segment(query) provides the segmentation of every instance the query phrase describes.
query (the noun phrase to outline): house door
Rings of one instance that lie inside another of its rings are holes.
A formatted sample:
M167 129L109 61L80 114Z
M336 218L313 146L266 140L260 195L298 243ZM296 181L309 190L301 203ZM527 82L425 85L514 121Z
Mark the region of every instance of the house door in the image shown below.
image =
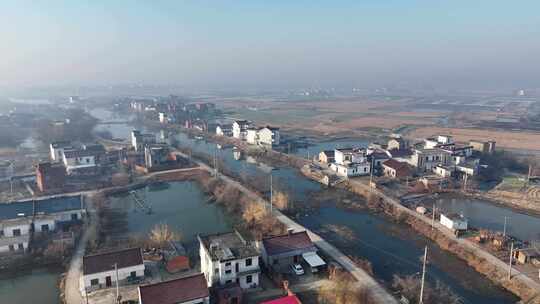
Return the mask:
M112 285L112 283L111 276L107 276L106 279L106 287L111 287Z

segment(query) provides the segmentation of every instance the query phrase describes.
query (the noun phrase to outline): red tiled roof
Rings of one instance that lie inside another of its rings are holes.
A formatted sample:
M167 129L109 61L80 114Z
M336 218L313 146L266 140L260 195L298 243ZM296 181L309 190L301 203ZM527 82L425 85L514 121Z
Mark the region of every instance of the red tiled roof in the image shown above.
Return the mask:
M402 176L409 175L410 173L409 167L406 163L398 161L394 159L390 159L384 162L383 161L383 166L391 168L395 170L397 174L397 175Z
M296 250L309 248L314 246L306 231L292 233L280 236L271 237L263 239L263 244L266 251L268 255L274 255Z
M405 157L411 155L412 155L412 151L408 149L400 149L402 150L396 149L391 149L393 150L388 150L389 154L390 152L391 157Z
M209 297L209 293L206 281L203 274L198 274L196 275L162 282L139 287L140 301L141 304L174 304Z
M114 268L114 264L117 264L118 269L125 268L138 265L143 265L143 260L141 250L140 248L133 248L129 249L96 254L94 255L83 256L83 274L90 274L113 270Z
M301 304L300 300L294 295L290 295L292 296L288 296L274 300L266 301L259 304Z
M185 256L177 256L173 258L167 263L166 268L169 273L175 273L180 271L189 269L190 267L189 258Z

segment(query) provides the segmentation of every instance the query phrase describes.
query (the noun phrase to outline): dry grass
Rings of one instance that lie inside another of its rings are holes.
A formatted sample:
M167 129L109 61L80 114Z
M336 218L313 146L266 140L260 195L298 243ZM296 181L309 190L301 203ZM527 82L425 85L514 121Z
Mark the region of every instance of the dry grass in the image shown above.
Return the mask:
M448 128L432 127L421 127L408 134L411 138L423 138L438 134L449 134L453 136L456 141L467 142L471 139L491 139L496 141L498 147L517 149L534 150L540 150L540 133L527 132L519 131L521 132L501 131L490 130L470 129Z

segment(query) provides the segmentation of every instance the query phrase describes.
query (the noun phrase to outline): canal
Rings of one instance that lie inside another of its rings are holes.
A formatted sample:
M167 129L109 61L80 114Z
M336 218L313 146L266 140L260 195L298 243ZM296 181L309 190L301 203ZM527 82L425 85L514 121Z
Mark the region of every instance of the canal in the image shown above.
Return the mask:
M518 299L510 293L497 286L450 253L440 250L438 246L426 238L420 236L408 226L397 224L387 218L368 211L352 211L339 208L333 203L321 207L318 211L299 218L299 222L328 238L333 243L347 254L369 260L372 264L376 277L390 284L394 274L404 275L417 274L420 270L420 257L426 244L430 249L430 263L428 271L428 280L434 284L439 281L450 287L466 303L515 303ZM194 152L200 152L209 155L217 155L227 169L239 175L257 176L273 174L275 184L283 185L293 201L309 205L308 198L328 190L323 189L321 185L302 176L294 169L282 166L274 168L241 155L230 146L219 150L214 143L194 139L183 133L174 134L178 146L190 148ZM340 142L326 142L317 147L326 149L334 146L362 145L361 141L357 143L342 141ZM344 227L354 240L344 239L331 227ZM488 205L496 209L502 209L517 215L515 211L506 209L499 206L478 204L480 209L489 212ZM308 153L298 151L294 153ZM160 133L156 130L156 136ZM309 153L315 153L314 149ZM535 218L530 220L539 221Z

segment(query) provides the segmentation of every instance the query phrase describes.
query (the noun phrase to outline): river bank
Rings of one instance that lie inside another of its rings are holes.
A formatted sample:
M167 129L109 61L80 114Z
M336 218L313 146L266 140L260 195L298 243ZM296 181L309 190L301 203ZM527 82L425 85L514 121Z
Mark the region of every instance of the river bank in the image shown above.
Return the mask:
M281 160L283 165L277 166L279 170L274 172L274 182L282 180L287 186L286 189L290 190L294 200L306 200L305 192L307 188L316 191L321 188L320 184L314 182L303 176L298 169L310 162L305 159L301 159L296 156L288 156L281 153L272 153L272 154L261 152L260 149L248 146L243 142L236 142L229 138L217 138L211 134L205 134L192 130L188 130L175 126L165 126L168 130L185 131L189 132L193 136L178 136L180 146L187 146L194 155L202 152L211 155L217 154L218 159L223 159L224 163L235 172L250 178L253 173L259 174L263 173L268 183L269 171L266 167L250 159L248 156L246 160L231 159L232 153L236 155L236 151L225 147L230 146L237 146L239 151L246 152L245 155L255 155L260 154L259 159L265 163L278 164ZM460 291L460 295L464 297L468 302L481 303L513 303L503 297L493 298L486 296L478 295L471 297L465 291ZM435 272L436 278L448 282L454 286L464 284L462 279L458 277L452 279L446 275L446 270ZM410 247L415 252L419 252L424 249L411 242L403 242L401 246ZM381 230L380 227L371 227L370 234L378 234L384 237L386 232ZM404 248L389 249L394 241L390 239L380 244L382 247L391 250L401 250ZM473 271L466 276L479 277L484 277ZM203 134L210 142L193 137ZM215 142L219 142L223 146L223 150L216 149ZM454 268L456 261L447 261L441 263L450 263ZM267 161L271 158L267 155L275 155L274 161ZM454 256L449 253L440 253L448 257ZM491 284L487 280L482 284L490 286ZM268 192L262 192L267 198ZM340 243L340 250L345 249ZM444 268L443 264L435 266ZM378 263L386 263L383 261L375 261ZM490 302L481 301L491 299ZM367 217L371 218L374 216L368 215ZM360 252L363 257L367 257ZM261 171L258 173L253 171ZM315 187L312 185L319 185Z
M518 282L514 283L515 278L509 282L504 281L500 275L494 276L491 274L495 269L499 269L499 267L492 268L490 267L478 267L482 262L489 261L489 259L473 260L471 257L471 252L455 246L449 246L438 239L432 239L434 241L443 249L455 255L464 260L468 263L471 262L470 266L480 273L484 275L493 282L502 286L523 299L530 299L535 295L536 291L526 284L528 283L522 284L521 279L517 279ZM260 153L254 152L253 148L247 147L245 151L252 154L258 154L258 157L263 157L270 155L269 159L274 161L278 160L287 159L286 163L297 169L306 164L307 160L277 152L268 152ZM424 229L415 229L421 226L405 218L403 220L408 223L410 227L414 229L423 235ZM483 255L488 255L496 259L488 253L484 253ZM243 145L236 145L240 148ZM430 235L425 236L431 239ZM225 140L230 143L230 139ZM394 216L391 212L389 215ZM214 138L212 135L210 138Z

